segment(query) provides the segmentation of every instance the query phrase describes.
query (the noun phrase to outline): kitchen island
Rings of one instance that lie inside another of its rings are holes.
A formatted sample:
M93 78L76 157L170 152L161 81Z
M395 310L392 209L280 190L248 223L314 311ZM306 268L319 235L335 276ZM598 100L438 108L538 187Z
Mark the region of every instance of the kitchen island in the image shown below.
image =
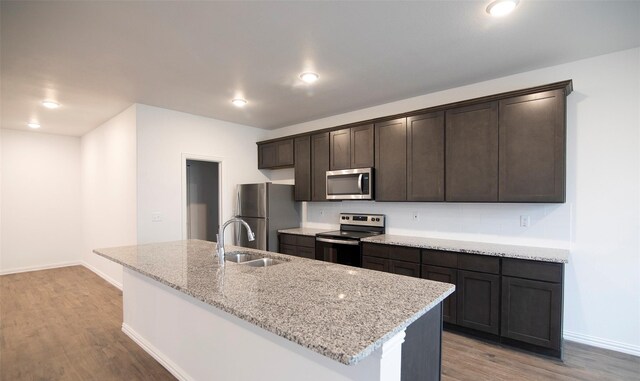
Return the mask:
M98 254L123 265L123 331L157 359L180 380L240 380L263 379L294 380L401 380L418 379L440 379L441 302L455 290L453 285L227 245L227 254L239 251L252 253L279 261L273 266L255 267L227 261L224 267L219 265L214 243L197 240L181 241L94 250ZM430 375L424 373L426 364Z

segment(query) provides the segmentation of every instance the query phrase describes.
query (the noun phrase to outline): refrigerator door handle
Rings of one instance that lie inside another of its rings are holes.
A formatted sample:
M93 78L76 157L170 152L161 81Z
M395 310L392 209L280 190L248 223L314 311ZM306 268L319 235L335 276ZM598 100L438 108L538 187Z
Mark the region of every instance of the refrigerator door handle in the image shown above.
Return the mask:
M241 201L240 203L241 198L240 191L240 187L238 187L236 192L237 196L236 205L236 211L235 215L236 217L241 215Z

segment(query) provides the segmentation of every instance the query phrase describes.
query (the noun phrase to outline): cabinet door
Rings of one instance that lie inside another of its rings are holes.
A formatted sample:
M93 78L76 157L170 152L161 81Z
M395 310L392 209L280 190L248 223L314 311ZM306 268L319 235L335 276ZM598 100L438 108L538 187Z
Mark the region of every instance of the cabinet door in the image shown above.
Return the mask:
M506 99L499 102L499 200L506 202L565 202L565 138L566 134L565 111L565 98L563 90L557 90Z
M330 147L329 140L329 133L322 133L311 136L311 173L312 177L311 182L312 191L311 196L311 201L322 201L326 200L326 171L330 169L329 156Z
M498 201L498 134L497 101L478 105L449 110L446 115L446 201L475 202L493 202Z
M286 167L294 166L294 154L293 139L285 139L278 141L258 145L258 169L264 169Z
M497 335L500 328L499 322L500 308L499 309L500 275L489 274L458 270L457 299L457 324L462 326Z
M277 167L292 166L294 165L294 144L293 139L287 139L280 141L276 142L276 153L277 151L276 165Z
M389 263L389 272L396 274L402 275L419 278L420 276L420 264L416 263L400 261L390 260Z
M391 121L375 124L375 131L375 197L376 201L405 201L407 196L406 191L407 181L406 166L407 162L406 157L406 118L402 118Z
M351 169L351 132L349 128L330 132L330 170Z
M427 266L423 265L421 278L457 285L457 270L453 268L440 267L436 266ZM456 312L457 304L456 291L443 301L443 320L449 323L456 324Z
M562 321L562 291L560 283L552 283L508 277L502 277L502 301L501 336L552 349L560 350Z
M351 168L368 168L374 166L374 128L372 123L367 125L359 126L350 128L351 137L350 140L351 147L350 148L351 153L350 164Z
M375 257L362 256L362 267L366 269L376 270L378 271L389 272L389 260Z
M277 157L276 144L272 142L273 143L259 144L258 147L258 168L261 169L270 168L276 166Z
M307 201L311 200L311 143L310 136L303 136L295 139L295 159L294 176L295 178L294 182L295 198L296 201Z
M406 145L407 179L407 201L444 201L445 197L444 149L445 139L444 111L407 118L407 141ZM402 156L402 151L397 153Z

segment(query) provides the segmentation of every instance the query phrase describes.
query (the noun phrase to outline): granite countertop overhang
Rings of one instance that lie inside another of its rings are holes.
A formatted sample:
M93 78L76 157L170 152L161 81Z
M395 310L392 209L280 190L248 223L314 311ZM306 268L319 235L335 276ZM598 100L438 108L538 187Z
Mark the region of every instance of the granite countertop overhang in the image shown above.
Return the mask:
M361 241L372 243L412 247L435 250L460 252L465 253L519 259L561 263L568 263L569 251L565 249L541 247L513 245L472 241L454 240L434 238L384 234L365 238Z
M111 248L95 249L95 253L206 303L327 357L348 365L358 363L443 300L455 290L455 285L285 255L226 245L226 252L254 252L267 257L282 260L282 263L264 268L256 268L227 261L224 267L219 266L214 243L200 240L180 241Z

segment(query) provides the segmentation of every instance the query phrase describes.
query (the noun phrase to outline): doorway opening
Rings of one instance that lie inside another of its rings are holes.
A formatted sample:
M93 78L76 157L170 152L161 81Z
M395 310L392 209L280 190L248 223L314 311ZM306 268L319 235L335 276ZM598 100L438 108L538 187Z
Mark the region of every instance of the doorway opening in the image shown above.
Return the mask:
M186 226L188 239L198 239L210 241L216 241L216 235L218 231L220 212L219 208L220 204L220 163L218 162L196 160L186 159Z

